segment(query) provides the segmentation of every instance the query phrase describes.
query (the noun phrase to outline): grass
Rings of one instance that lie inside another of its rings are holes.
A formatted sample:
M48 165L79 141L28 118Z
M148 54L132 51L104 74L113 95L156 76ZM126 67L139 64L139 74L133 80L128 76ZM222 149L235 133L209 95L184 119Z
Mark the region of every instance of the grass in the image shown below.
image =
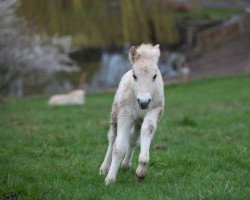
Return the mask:
M0 107L0 199L123 199L248 199L250 195L249 177L250 159L249 153L250 143L250 95L249 91L250 75L235 77L203 80L184 85L169 86L166 90L166 111L159 125L151 147L151 159L148 174L145 180L140 183L136 182L135 173L139 148L137 148L133 161L133 165L130 171L120 170L116 184L108 186L104 185L104 177L98 174L98 170L103 160L107 145L106 135L109 124L109 115L114 94L88 94L86 106L48 107L46 97L9 98Z

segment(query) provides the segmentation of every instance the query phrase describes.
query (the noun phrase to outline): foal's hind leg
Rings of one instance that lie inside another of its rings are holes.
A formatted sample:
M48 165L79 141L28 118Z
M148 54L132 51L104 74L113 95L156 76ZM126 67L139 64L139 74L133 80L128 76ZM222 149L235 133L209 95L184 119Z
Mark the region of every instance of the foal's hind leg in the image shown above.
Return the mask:
M109 143L107 152L104 160L101 166L99 172L100 170L100 174L106 174L109 170L111 164L112 158L112 151L114 142L116 138L116 131L114 130L115 128L111 125L108 135L108 137Z
M137 145L138 139L140 135L140 131L141 125L142 124L136 123L133 128L130 135L129 142L129 146L126 153L124 158L122 162L122 167L126 168L130 168L131 166L131 161L133 156L134 150L134 149Z

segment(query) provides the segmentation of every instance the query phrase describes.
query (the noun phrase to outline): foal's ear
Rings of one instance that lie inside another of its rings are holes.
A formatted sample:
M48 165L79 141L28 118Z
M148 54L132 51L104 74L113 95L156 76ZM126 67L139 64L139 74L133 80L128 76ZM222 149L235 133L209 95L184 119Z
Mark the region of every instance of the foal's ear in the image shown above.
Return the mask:
M155 45L153 48L153 52L152 50L153 54L152 52L155 62L157 63L160 56L160 51L159 44Z
M159 49L160 45L158 44L154 46L154 48Z
M139 58L139 53L138 55L137 50L135 46L132 46L129 51L129 59L133 65L135 61Z

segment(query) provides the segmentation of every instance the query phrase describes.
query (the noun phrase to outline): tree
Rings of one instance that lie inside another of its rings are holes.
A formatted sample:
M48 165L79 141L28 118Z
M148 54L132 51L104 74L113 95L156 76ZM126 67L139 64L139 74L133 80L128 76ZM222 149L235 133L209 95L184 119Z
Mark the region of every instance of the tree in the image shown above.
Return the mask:
M142 41L147 42L149 42L150 38L149 37L149 28L147 23L147 19L145 16L143 8L143 1L139 0L135 1L131 0L121 0L121 6L122 24L124 40L128 42L128 41L134 44L138 44Z
M19 0L1 0L0 3L0 94L5 95L13 83L21 85L23 79L39 74L44 76L36 81L45 81L54 73L60 71L68 71L77 70L78 68L70 58L68 55L69 45L64 46L64 48L60 48L51 40L43 43L39 36L34 36L32 29L26 24L25 20L16 15L16 10L19 4ZM58 45L60 42L60 38L56 40ZM18 91L19 95L21 95L23 91ZM20 86L18 90L22 90L22 86Z
M171 7L171 6L166 3L167 7L160 7L163 6L156 1L153 1L151 7L149 11L149 21L150 19L152 26L153 31L154 29L154 36L159 43L167 44L171 45L176 44L179 42L179 33L177 29L175 19L174 12Z

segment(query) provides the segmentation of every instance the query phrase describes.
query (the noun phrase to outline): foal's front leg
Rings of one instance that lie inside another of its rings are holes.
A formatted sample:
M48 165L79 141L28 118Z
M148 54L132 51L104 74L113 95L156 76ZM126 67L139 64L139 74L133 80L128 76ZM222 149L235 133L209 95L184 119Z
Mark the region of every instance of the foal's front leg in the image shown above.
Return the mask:
M161 115L162 109L160 108L156 108L148 112L142 124L141 131L141 137L140 146L141 148L139 158L139 163L136 171L136 175L139 181L140 180L141 180L146 176L148 164L149 162L149 153L151 141L155 132L157 126L157 122L160 115Z
M131 131L132 125L132 119L129 117L124 113L123 113L118 117L117 130L117 136L113 147L112 156L112 160L110 168L107 176L105 180L106 185L111 184L109 183L115 182L118 169L123 159L129 144L129 136Z
M126 168L130 168L131 166L131 161L133 156L134 150L137 144L139 136L140 136L140 133L141 123L135 123L135 124L131 132L129 140L129 146L126 153L124 158L122 162L122 167Z

